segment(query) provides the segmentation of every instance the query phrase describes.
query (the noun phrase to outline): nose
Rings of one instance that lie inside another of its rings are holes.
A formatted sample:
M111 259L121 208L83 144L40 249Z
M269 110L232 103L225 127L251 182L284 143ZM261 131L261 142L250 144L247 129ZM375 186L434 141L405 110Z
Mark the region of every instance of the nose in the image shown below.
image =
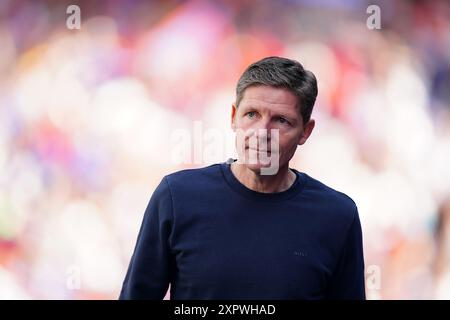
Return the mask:
M270 117L263 117L262 119L255 124L255 128L259 129L257 130L259 131L263 131L270 132L271 126L271 121ZM263 130L260 130L261 129Z
M253 147L255 147L263 149L270 149L271 141L271 124L269 119L261 119L259 122L252 127L249 136L250 139L254 139L257 144L258 145Z

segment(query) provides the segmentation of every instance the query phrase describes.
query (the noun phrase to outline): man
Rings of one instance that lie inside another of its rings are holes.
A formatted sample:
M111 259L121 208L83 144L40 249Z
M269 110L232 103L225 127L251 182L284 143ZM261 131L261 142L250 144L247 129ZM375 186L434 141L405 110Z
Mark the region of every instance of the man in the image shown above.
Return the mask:
M312 132L315 122L310 118L317 94L316 77L296 61L279 57L268 57L249 66L238 81L235 101L231 111L231 125L237 136L238 159L198 169L184 170L165 176L153 194L146 210L135 248L119 299L163 299L169 286L171 299L365 299L364 268L361 227L357 207L352 199L304 173L288 167L298 145L304 144Z

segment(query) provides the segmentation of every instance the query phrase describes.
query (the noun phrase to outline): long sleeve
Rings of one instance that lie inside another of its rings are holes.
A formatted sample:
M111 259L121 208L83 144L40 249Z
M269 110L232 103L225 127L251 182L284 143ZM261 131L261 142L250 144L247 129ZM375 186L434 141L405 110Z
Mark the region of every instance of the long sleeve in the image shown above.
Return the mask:
M172 200L167 178L163 178L151 197L146 209L135 247L127 272L119 298L120 300L129 299L163 299L167 291L170 281L171 256L170 251L170 237L173 224Z
M354 217L346 237L346 241L336 268L331 278L327 292L327 299L338 299L361 300L365 300L364 258L363 252L362 231L358 211L355 205L355 212Z

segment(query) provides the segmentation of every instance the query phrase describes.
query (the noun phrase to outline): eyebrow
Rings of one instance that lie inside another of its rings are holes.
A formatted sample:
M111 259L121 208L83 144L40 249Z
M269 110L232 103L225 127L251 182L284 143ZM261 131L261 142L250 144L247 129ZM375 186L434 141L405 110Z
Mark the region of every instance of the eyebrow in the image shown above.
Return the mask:
M297 121L296 116L294 115L284 113L278 113L280 112L274 113L275 118L276 117L281 117L285 118L290 121ZM245 114L246 113L252 111L259 111L258 108L257 108L250 104L246 105L245 104L242 108Z

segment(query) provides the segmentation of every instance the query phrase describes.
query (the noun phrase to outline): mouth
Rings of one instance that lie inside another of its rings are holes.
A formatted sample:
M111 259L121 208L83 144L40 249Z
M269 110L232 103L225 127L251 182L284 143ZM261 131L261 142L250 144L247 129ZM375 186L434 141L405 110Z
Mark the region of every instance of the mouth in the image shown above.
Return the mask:
M272 151L268 150L257 149L246 147L246 150L250 150L255 151L261 153L269 153Z

